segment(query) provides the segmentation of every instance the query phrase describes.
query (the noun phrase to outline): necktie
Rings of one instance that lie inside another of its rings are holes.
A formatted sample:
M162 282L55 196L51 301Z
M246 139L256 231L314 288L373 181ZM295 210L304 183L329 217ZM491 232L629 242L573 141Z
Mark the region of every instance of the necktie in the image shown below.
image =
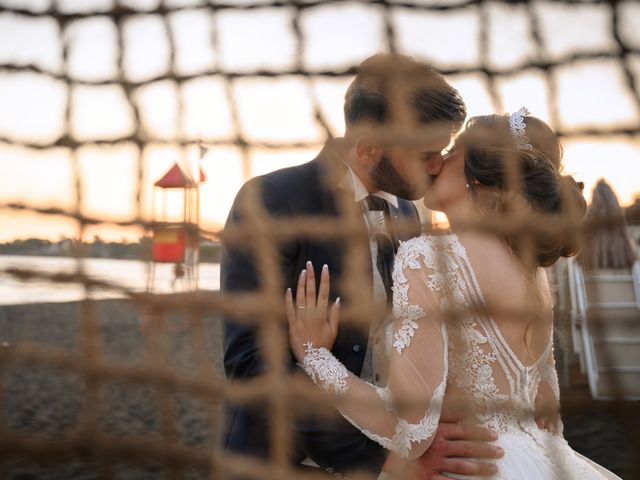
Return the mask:
M392 278L393 264L395 253L394 243L390 235L387 223L389 220L389 207L386 201L380 197L370 195L364 199L365 208L371 213L367 215L369 222L370 232L377 244L377 252L376 265L384 285L387 297L387 302L391 304L392 296ZM379 212L378 215L372 215L373 212Z

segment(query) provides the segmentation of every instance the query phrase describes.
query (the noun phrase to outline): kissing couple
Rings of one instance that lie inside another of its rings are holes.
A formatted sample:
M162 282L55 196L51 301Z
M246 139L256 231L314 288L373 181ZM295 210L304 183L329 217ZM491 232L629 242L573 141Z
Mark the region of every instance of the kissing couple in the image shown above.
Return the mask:
M247 225L247 199L257 191L261 209L279 220L340 218L350 211L353 224L360 227L369 248L351 250L347 241L299 236L279 244L277 253L291 354L285 369L293 375L306 374L339 413L332 421L312 414L296 419L290 462L297 469L318 467L340 476L363 470L381 478L550 480L619 478L571 449L564 439L559 414L559 389L553 353L553 301L545 269L561 257L578 253L577 228L561 228L578 224L586 208L581 190L572 177L562 174L560 140L550 127L524 109L505 115L484 115L466 120L466 107L459 94L433 67L398 54L380 54L363 61L346 93L344 107L346 130L343 138L329 140L313 161L251 179L239 192L229 214L226 229ZM229 381L254 378L265 373L266 338L260 331L258 318L252 324L227 317L224 328L224 367ZM275 448L266 404L228 404L225 450L267 460ZM255 250L246 245L224 244L221 266L221 290L226 293L253 292L262 287ZM450 226L448 233L430 234L423 232L414 202L420 199L428 209L446 213ZM356 286L348 283L347 269L362 264L365 274Z

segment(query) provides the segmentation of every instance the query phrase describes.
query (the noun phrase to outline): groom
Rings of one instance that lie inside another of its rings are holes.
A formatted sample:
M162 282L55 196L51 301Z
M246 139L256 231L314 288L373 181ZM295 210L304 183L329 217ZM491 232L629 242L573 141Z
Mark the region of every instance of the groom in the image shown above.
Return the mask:
M417 212L412 200L422 198L429 184L430 176L439 173L442 163L442 151L461 127L466 115L465 105L457 92L432 68L411 58L393 54L380 54L365 60L345 95L344 107L346 130L344 138L329 141L314 160L301 165L276 171L248 181L238 194L227 219L227 228L244 224L242 203L253 187L259 187L261 207L273 217L295 221L296 217L337 217L344 201L355 203L363 232L370 231L370 254L361 260L369 264L367 285L361 286L385 312L391 300L391 273L394 253L400 241L419 234L421 229ZM296 422L292 464L300 464L306 457L327 471L343 473L359 469L377 473L382 467L388 453L340 417L330 421L307 419ZM491 475L493 466L467 461L463 457L488 458L493 456L485 443L476 441L488 438L486 431L443 423L430 450L416 464L417 478L427 478L440 471L464 474ZM314 239L302 236L280 246L278 251L284 299L285 287L295 288L297 278L308 260L317 268L327 264L332 275L330 298L342 297L344 312L349 307L349 297L341 281L346 267L346 241ZM229 380L241 380L261 375L265 370L261 340L255 326L227 317L224 323L224 368ZM268 419L264 407L228 404L225 449L233 453L267 458L271 449ZM342 322L333 350L334 355L352 372L372 383L378 383L382 374L373 363L371 353L377 340L377 320L368 319L372 325L356 326ZM224 246L221 264L221 291L238 292L256 290L261 282L256 269L256 259L248 249L231 244ZM298 369L291 355L289 370Z

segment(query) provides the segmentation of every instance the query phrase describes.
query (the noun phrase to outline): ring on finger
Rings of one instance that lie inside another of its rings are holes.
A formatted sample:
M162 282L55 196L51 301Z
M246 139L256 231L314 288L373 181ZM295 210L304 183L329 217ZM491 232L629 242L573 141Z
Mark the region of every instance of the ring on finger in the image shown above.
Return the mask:
M306 309L306 306L297 306L297 309Z

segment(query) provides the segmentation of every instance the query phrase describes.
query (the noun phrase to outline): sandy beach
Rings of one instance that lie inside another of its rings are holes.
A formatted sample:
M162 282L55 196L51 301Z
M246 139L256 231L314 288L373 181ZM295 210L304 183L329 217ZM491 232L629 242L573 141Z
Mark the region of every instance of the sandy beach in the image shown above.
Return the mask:
M87 399L84 380L75 373L44 366L8 364L2 366L4 425L13 432L21 432L28 435L43 434L50 438L64 438L82 421ZM82 359L80 304L74 302L0 306L0 343L4 349L27 344L58 348ZM154 388L145 385L108 382L100 390L102 402L98 423L102 433L116 439L131 435L143 440L161 438L167 426L160 411L162 407ZM99 350L104 362L136 368L147 361L152 347L140 327L141 315L135 304L124 300L101 300L93 303L100 330ZM220 419L212 426L211 411L220 405L204 405L204 399L176 390L168 395L175 422L174 429L179 444L211 451ZM93 462L67 461L38 465L29 459L4 459L2 479L73 480L103 478L104 466ZM167 354L159 370L168 366L186 377L193 376L199 365L192 336L184 314L174 313L167 316L162 336ZM222 374L221 332L220 323L214 316L203 316L202 322L208 359L207 366L214 374ZM164 479L167 472L159 465L127 465L118 463L109 466L115 479ZM183 478L208 478L207 472L183 471ZM91 457L91 451L84 454Z
M12 432L45 435L49 438L60 438L72 431L82 421L87 401L84 381L77 374L45 366L9 364L3 363L1 368L4 426ZM0 349L10 349L14 345L30 344L57 348L78 355L78 362L82 361L80 303L43 303L0 307ZM631 479L633 433L626 422L592 401L593 409L579 413L564 412L565 437L575 449L610 469L625 479ZM161 413L162 404L150 386L110 382L101 388L102 405L98 422L101 432L115 439L133 435L139 438L161 438L167 429ZM86 480L104 478L105 471L114 478L127 480L171 478L161 466L140 462L129 464L121 462L97 462L85 451L86 460L52 460L48 463L38 464L31 460L12 457L1 459L2 478L14 480ZM94 303L100 331L99 351L105 361L135 367L143 363L151 351L148 339L140 330L140 313L134 304L125 300L101 300ZM202 398L178 391L169 393L170 404L175 420L173 430L178 441L184 446L211 450L218 435L220 423L218 405L206 405ZM168 316L162 337L166 346L166 365L186 376L193 375L200 365L186 316L176 312ZM202 318L207 367L215 375L221 374L222 355L221 326L217 317L210 315ZM209 472L191 469L182 471L183 478L208 478Z

